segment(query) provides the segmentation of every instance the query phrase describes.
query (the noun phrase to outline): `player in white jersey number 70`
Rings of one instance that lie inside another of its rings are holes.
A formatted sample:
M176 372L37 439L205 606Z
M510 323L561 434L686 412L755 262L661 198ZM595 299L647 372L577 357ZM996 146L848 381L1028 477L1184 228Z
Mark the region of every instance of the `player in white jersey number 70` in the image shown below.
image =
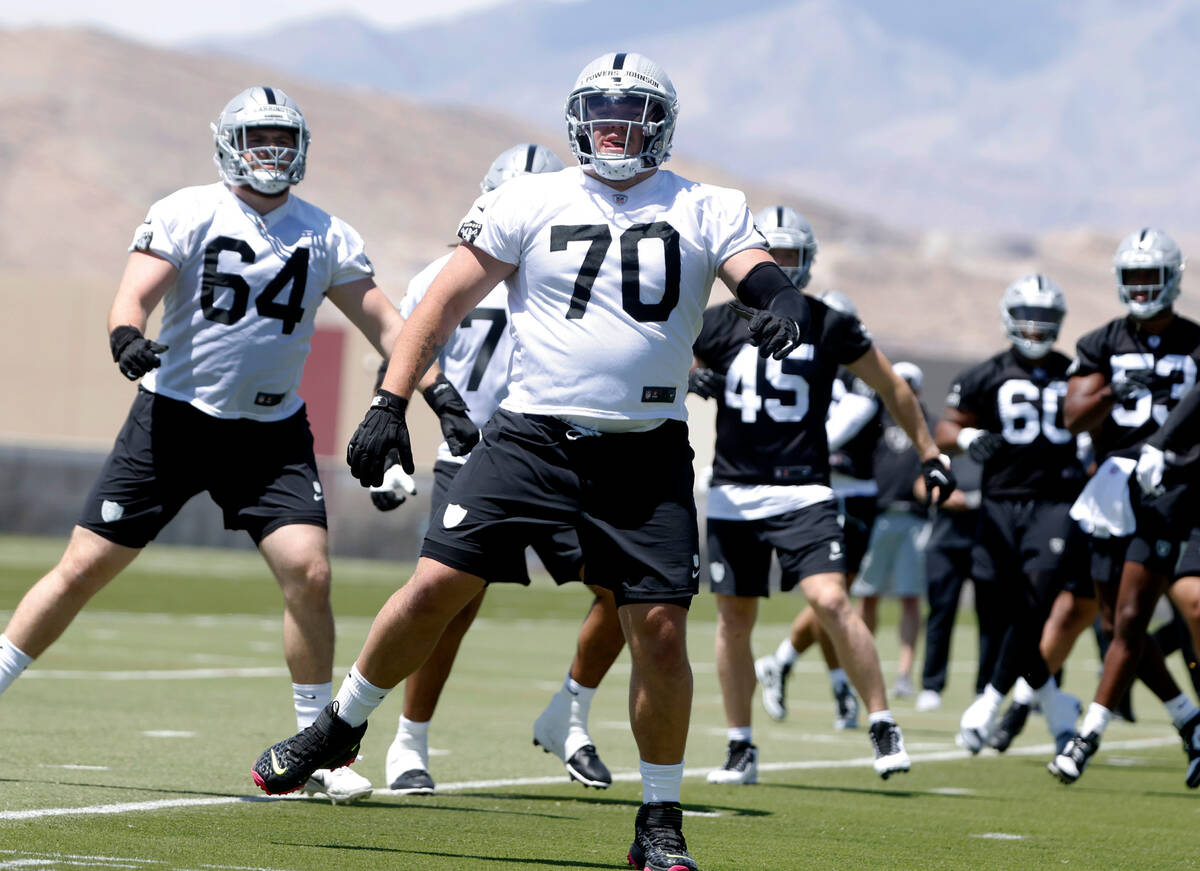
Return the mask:
M299 107L280 89L254 86L231 99L212 128L221 183L184 188L153 204L144 223L138 227L108 321L113 359L128 379L143 379L126 422L92 490L60 562L24 595L0 640L0 692L59 636L89 599L125 568L193 495L207 490L223 511L226 527L248 531L278 582L284 596L284 651L291 677L298 726L310 725L330 699L334 648L325 506L303 400L297 393L320 302L329 298L380 351L390 350L403 322L374 280L373 269L353 228L289 192L305 175L309 130ZM370 782L349 770L321 766L299 786L343 803L371 794ZM149 314L162 303L162 329L156 341L143 336Z
M682 833L679 794L693 683L685 645L686 615L701 572L685 403L692 348L713 278L720 277L742 302L759 311L748 324L761 354L782 358L795 346L808 320L808 303L768 254L741 192L691 182L661 168L669 153L678 110L674 86L660 67L640 54L608 53L585 66L567 100L569 143L581 166L554 173L523 175L506 182L482 208L474 208L458 229L461 243L406 322L383 384L347 450L352 472L367 486L380 481L389 453L397 450L407 471L413 468L404 416L409 395L458 324L497 282L507 281L514 348L509 392L447 494L447 505L428 530L415 574L385 605L336 701L331 723L281 742L264 753L254 770L268 792L287 791L308 766L343 757L365 729L367 716L390 689L423 662L448 621L483 588L489 561L526 537L530 526L567 522L578 528L587 580L612 588L632 660L630 717L641 760L643 797L628 858L639 870L694 871ZM274 757L298 768L281 776L271 770Z

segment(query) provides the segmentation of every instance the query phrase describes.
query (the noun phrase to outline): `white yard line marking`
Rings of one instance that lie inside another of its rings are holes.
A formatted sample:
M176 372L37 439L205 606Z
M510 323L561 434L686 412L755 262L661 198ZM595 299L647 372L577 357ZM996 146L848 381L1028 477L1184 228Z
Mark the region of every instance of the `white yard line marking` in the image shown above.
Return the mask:
M159 860L123 857L98 856L7 850L0 850L0 857L7 856L23 857L8 861L0 860L0 869L23 867L46 867L66 865L81 866L134 868L150 865L167 865L165 861ZM248 866L238 866L203 864L198 867L223 871L280 871L276 869Z
M83 815L118 814L122 813L249 802L265 802L283 800L325 800L296 795L271 797L266 795L175 799L68 808L47 808L0 812L0 821ZM567 775L560 773L553 776L468 781L439 784L438 793L460 792L468 790L563 784ZM838 760L811 760L760 764L759 771L788 771L870 767L874 761L872 756ZM1111 750L1132 750L1174 745L1178 740L1176 736L1107 742L1104 747ZM913 763L939 762L971 758L967 751L957 749L945 751L911 755ZM1055 750L1052 744L1009 749L1007 756L1047 756ZM638 771L613 773L614 782L636 782L641 778ZM714 766L687 769L683 772L686 777L704 777ZM400 795L389 789L375 789L374 795ZM984 754L976 758L983 760L1000 758L1000 754Z
M190 731L164 730L145 730L141 734L148 737L163 738L190 738L195 737L197 733Z
M156 680L185 680L231 678L275 678L287 676L289 671L283 667L254 667L252 668L211 668L143 670L121 670L105 671L34 669L24 673L21 679L53 679L127 681Z
M1017 834L1007 833L998 833L995 832L991 833L973 834L968 837L984 839L1003 840L1013 841L1018 840L1024 840L1026 836Z

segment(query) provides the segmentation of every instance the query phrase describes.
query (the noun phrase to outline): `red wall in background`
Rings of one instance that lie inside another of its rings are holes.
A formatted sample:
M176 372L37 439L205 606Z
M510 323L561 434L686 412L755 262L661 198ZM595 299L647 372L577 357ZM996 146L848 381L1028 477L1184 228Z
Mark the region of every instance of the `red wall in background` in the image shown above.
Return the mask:
M308 415L315 441L315 453L319 456L332 456L344 453L344 445L337 445L337 432L343 353L345 336L341 328L317 327L313 336L311 350L304 369L299 393L306 401Z

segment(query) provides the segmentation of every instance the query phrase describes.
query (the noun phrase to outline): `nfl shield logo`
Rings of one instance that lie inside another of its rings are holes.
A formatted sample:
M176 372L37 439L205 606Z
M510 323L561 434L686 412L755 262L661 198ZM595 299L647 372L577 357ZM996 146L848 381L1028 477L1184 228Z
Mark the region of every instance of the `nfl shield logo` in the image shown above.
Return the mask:
M617 193L612 196L615 204L619 205L623 205L627 202L628 198L625 194L621 193Z

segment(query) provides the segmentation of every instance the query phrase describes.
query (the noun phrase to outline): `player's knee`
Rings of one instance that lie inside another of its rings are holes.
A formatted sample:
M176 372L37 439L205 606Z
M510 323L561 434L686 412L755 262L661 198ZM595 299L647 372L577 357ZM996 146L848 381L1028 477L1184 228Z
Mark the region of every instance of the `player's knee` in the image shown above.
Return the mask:
M329 562L323 555L313 555L296 561L280 571L279 580L286 598L312 605L328 602L330 598L331 582L331 572Z

